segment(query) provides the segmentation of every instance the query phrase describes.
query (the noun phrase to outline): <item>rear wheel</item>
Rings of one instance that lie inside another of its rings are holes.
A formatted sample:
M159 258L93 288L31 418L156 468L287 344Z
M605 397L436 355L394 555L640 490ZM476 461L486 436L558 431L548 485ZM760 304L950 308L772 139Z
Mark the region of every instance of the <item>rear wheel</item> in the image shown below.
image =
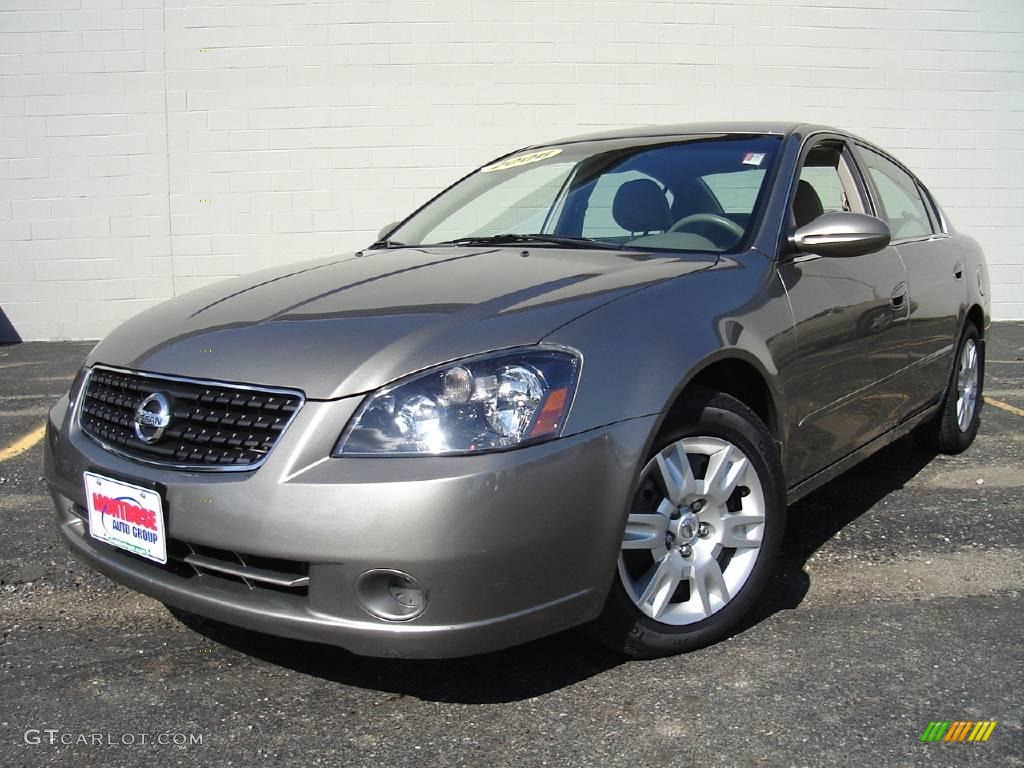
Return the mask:
M938 413L933 419L915 430L914 435L918 442L927 449L947 454L956 454L968 449L979 431L984 373L984 349L978 330L973 323L968 322L961 336L951 378Z
M616 577L602 614L589 628L607 646L641 659L696 649L726 636L749 611L770 576L785 526L784 480L773 438L759 418L743 403L727 395L699 389L689 400L674 425L663 430L640 476L626 522Z

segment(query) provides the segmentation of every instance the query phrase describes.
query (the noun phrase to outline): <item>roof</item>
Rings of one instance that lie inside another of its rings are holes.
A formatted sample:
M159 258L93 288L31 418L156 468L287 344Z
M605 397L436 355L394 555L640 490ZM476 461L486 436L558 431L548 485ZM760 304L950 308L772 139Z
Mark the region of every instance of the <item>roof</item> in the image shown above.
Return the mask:
M745 133L787 135L799 129L827 130L842 134L846 132L823 126L811 125L800 122L772 121L718 121L712 122L663 125L649 125L615 129L569 137L537 144L537 146L595 140L622 139L658 136L671 136L691 134Z

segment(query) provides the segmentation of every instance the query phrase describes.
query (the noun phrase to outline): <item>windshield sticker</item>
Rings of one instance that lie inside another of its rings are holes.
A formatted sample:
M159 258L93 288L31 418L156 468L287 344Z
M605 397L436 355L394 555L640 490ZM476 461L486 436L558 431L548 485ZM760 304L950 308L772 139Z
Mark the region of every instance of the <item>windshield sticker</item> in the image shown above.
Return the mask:
M765 153L761 153L747 152L741 162L746 165L760 166L765 157Z
M481 168L481 172L491 172L511 169L550 158L559 154L563 150L560 148L552 148L513 156Z

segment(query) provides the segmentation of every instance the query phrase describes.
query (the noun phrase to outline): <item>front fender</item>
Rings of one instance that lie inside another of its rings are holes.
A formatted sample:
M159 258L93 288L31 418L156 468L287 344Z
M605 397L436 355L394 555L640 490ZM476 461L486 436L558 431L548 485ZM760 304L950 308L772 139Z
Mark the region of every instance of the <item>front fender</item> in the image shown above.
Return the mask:
M710 269L673 279L612 303L578 319L546 337L544 341L572 346L583 351L584 364L577 395L564 432L570 435L624 419L665 413L699 372L716 361L732 358L742 360L757 369L766 381L781 418L786 397L776 372L795 351L791 310L770 258L753 251L738 256L724 257Z

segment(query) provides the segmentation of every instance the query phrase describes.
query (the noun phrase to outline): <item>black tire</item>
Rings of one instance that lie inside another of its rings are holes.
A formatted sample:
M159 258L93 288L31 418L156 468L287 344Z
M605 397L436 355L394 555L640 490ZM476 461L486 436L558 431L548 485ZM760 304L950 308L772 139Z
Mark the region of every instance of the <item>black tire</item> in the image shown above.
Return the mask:
M585 627L586 631L609 648L635 658L654 658L698 649L724 638L737 627L756 602L771 575L785 530L786 505L784 476L777 447L770 432L756 414L742 402L728 395L699 388L689 395L681 408L662 429L654 443L645 465L664 448L685 437L702 436L726 440L744 452L753 467L761 484L764 498L764 526L759 553L746 581L724 606L709 616L693 623L679 625L660 622L643 613L627 593L616 568L614 580L601 615Z
M967 321L956 349L956 353L947 386L938 412L935 417L914 430L913 435L919 445L928 451L952 455L958 454L964 451L972 444L980 427L980 419L983 400L984 368L985 349L978 330L972 322ZM976 401L972 417L966 429L961 429L958 419L958 376L961 356L967 343L973 343L977 351L978 363L978 375Z

